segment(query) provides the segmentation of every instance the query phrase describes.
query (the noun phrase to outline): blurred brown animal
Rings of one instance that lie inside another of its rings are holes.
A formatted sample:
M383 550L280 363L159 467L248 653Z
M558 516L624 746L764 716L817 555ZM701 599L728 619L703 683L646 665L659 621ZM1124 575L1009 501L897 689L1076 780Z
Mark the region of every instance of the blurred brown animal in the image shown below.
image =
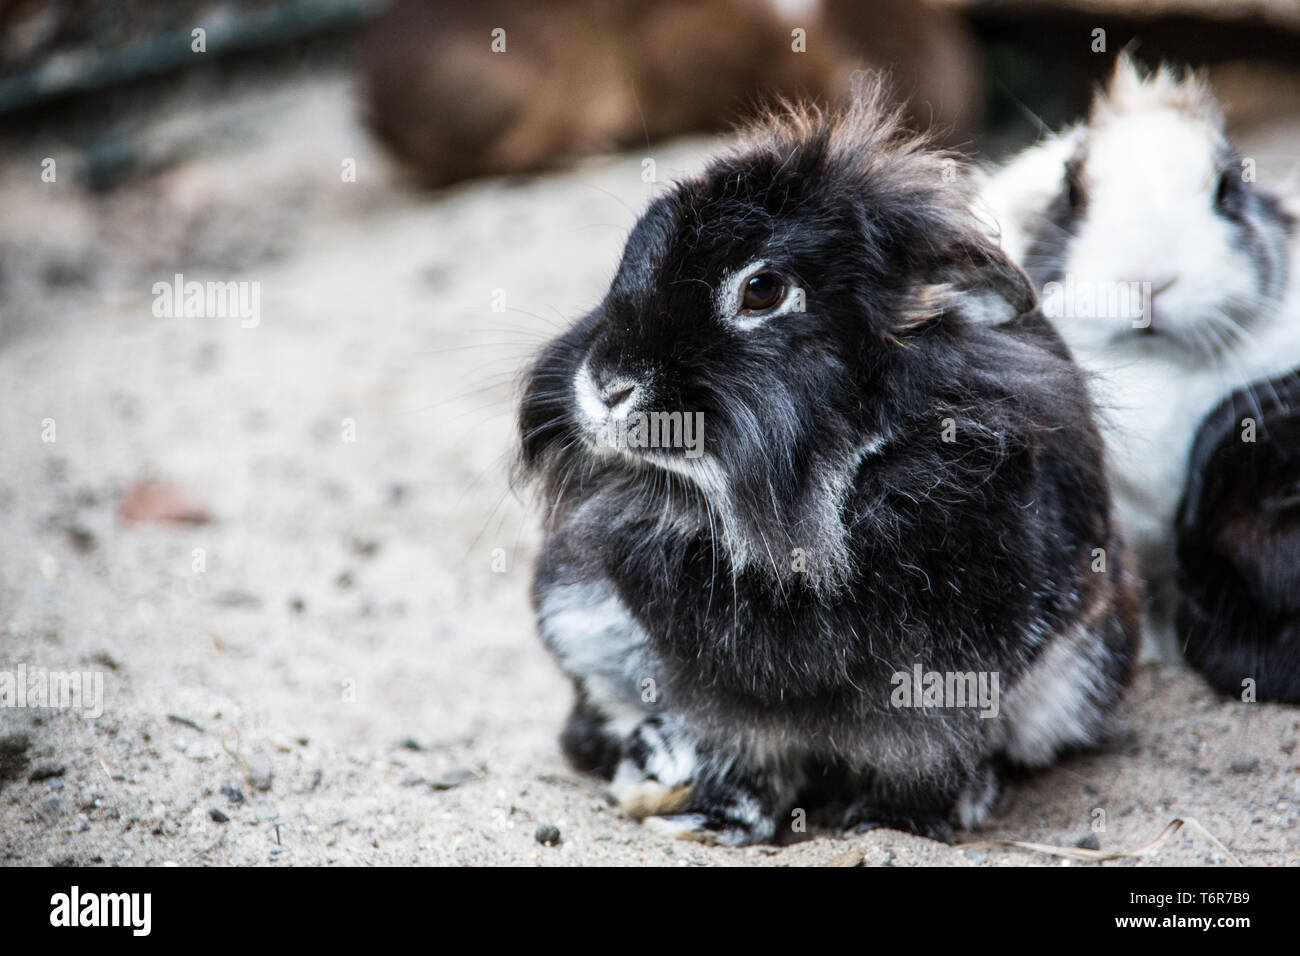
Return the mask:
M368 120L373 130L425 185L437 186L476 176L521 173L548 168L575 157L678 135L724 129L765 98L803 96L829 103L848 94L854 72L866 67L889 69L895 92L918 127L935 129L944 140L959 141L968 133L978 105L975 53L961 21L921 0L481 0L470 5L444 0L398 0L374 25L365 45L363 67ZM795 28L803 28L807 52L796 52Z

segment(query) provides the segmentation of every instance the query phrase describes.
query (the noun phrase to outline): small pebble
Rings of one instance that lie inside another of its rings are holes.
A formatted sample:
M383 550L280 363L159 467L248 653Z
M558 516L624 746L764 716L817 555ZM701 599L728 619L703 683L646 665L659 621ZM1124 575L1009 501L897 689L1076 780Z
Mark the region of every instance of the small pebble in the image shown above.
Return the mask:
M227 590L214 595L212 599L214 603L227 607L236 608L257 608L261 606L263 600L256 595L249 592L238 590Z
M463 785L476 779L476 774L472 770L465 768L452 768L434 777L429 784L436 790L449 790Z
M553 825L545 824L538 827L535 833L535 838L537 842L547 846L555 846L561 843L561 834L559 828Z
M66 773L66 765L55 763L44 763L36 766L30 773L28 778L29 782L39 782L62 776Z
M1257 758L1251 758L1234 761L1230 764L1229 769L1232 773L1241 774L1245 774L1253 772L1259 767L1261 761Z
M88 529L78 524L67 528L66 532L70 542L77 551L84 553L91 551L95 547L96 541L95 535Z
M201 733L205 732L204 727L199 723L191 718L182 715L174 714L167 715L169 721L192 729Z
M379 550L380 544L377 540L365 538L352 537L349 541L349 546L353 553L364 558L371 558L375 556Z
M1100 850L1100 843L1098 837L1094 834L1089 834L1076 841L1075 846L1082 849L1093 850Z
M220 787L220 793L224 795L233 804L240 804L244 802L245 796L239 788L228 784Z
M231 818L221 810L215 807L209 809L209 814L212 820L217 823L227 823Z

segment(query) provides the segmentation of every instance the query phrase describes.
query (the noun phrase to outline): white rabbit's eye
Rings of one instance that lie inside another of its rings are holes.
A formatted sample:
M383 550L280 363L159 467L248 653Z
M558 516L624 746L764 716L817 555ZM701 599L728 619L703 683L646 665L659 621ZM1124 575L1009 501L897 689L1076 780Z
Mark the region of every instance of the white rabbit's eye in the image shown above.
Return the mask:
M1072 210L1076 210L1080 208L1082 204L1082 189L1079 183L1073 180L1068 180L1066 185L1067 205Z
M744 311L754 313L766 311L778 305L784 298L786 291L785 283L774 272L766 271L752 276L745 282L741 305Z
M1230 169L1222 172L1216 184L1215 205L1217 209L1225 213L1232 212L1238 204L1242 191L1241 180L1238 171Z
M1072 212L1079 212L1086 202L1086 194L1083 179L1081 162L1075 158L1066 163L1064 181L1064 195L1067 207Z

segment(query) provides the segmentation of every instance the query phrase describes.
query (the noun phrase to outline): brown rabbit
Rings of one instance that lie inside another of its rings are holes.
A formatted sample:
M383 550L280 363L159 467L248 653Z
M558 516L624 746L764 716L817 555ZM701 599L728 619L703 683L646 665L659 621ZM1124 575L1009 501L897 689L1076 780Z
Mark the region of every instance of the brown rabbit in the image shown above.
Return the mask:
M399 0L374 26L366 45L363 70L369 122L378 136L428 185L437 186L475 176L535 171L577 156L683 134L723 129L756 101L775 94L831 100L849 93L852 73L868 65L890 68L895 97L910 102L913 124L961 136L974 109L973 54L959 22L917 0L821 0L805 4L806 15L781 15L781 4L757 0L569 0L540 4L516 0L483 0L470 6L435 0Z

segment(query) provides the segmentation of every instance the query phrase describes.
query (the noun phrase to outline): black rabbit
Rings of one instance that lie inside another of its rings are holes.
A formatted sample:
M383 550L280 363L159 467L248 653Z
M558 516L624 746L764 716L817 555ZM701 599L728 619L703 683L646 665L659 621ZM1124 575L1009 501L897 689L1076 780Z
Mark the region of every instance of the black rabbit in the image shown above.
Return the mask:
M766 841L818 809L845 825L884 824L939 837L982 820L997 794L999 764L1048 765L1060 752L1101 741L1132 669L1138 638L1137 596L1124 547L1111 518L1102 447L1082 374L1038 311L1026 276L986 239L972 215L962 167L903 129L872 86L842 115L785 107L750 130L737 150L653 202L633 229L609 292L597 308L547 347L528 374L520 415L523 473L539 485L547 530L533 588L541 635L576 686L576 704L561 744L575 766L605 776L626 810L675 835L732 844Z
M1299 370L1234 392L1206 417L1198 432L1190 458L1188 482L1178 512L1176 528L1176 564L1180 596L1176 621L1187 660L1224 694L1300 704L1300 374Z

